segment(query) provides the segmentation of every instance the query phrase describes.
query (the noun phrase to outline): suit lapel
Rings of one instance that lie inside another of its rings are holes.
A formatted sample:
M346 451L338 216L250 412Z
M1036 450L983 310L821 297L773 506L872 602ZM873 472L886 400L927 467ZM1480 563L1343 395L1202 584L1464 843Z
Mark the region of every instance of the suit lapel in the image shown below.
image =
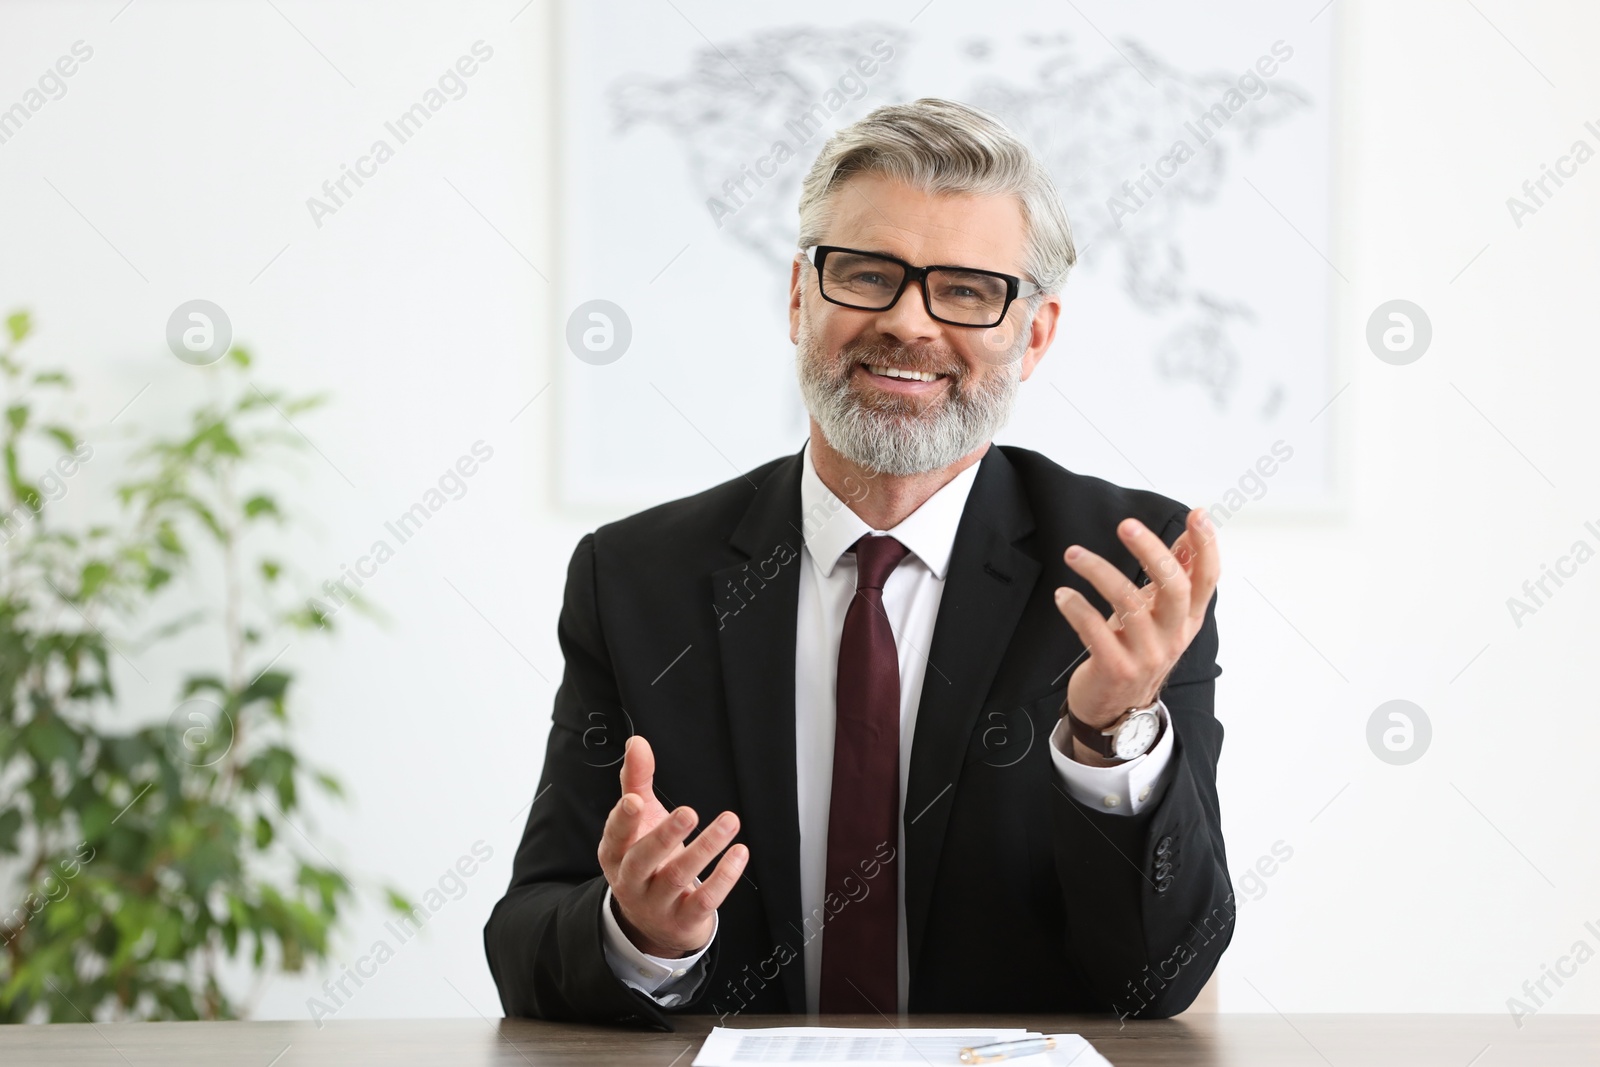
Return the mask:
M727 713L741 803L741 840L758 842L744 876L759 892L774 947L787 942L794 950L795 962L780 968L789 1011L806 1011L802 944L796 767L795 660L799 578L801 558L800 497L801 453L778 465L761 484L729 542L748 559L713 572L713 608L720 623L718 635Z
M1035 525L1018 475L998 447L992 445L981 462L959 524L935 624L916 721L904 812L906 911L910 973L916 973L945 835L965 755L979 714L1041 568L1039 562L1013 545Z

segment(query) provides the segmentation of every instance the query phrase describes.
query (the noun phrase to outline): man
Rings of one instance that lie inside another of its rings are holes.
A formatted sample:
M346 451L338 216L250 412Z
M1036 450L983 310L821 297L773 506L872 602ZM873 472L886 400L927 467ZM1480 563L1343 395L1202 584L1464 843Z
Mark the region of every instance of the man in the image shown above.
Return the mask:
M1214 775L1223 731L1213 715L1218 551L1205 511L1067 471L1036 452L990 442L1056 335L1062 283L1075 258L1069 226L1047 173L1029 150L993 118L957 103L930 99L881 108L830 138L803 185L789 312L811 435L801 450L709 490L603 526L581 540L571 560L558 632L565 660L543 767L508 890L485 926L486 951L507 1015L671 1026L666 1013L1101 1012L1162 1018L1189 1006L1232 936L1233 914ZM701 811L721 814L690 840Z

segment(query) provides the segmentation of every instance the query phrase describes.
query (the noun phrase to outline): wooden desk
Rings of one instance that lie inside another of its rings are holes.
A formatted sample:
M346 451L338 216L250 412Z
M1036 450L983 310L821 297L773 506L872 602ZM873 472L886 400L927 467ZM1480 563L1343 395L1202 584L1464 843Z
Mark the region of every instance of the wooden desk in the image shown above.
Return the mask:
M0 1026L0 1064L10 1067L50 1064L54 1067L147 1067L194 1064L209 1067L349 1067L356 1064L533 1067L688 1066L715 1020L712 1016L677 1016L678 1034L516 1020L416 1020L328 1021L320 1031L310 1022L225 1022ZM1600 1016L1536 1015L1518 1031L1507 1015L1195 1015L1120 1027L1115 1019L1066 1016L912 1016L895 1023L929 1027L999 1025L1084 1034L1117 1067L1153 1067L1178 1064L1223 1067L1418 1067L1504 1067L1511 1064L1563 1067L1600 1064ZM883 1026L881 1017L738 1016L728 1022L741 1027L798 1025Z

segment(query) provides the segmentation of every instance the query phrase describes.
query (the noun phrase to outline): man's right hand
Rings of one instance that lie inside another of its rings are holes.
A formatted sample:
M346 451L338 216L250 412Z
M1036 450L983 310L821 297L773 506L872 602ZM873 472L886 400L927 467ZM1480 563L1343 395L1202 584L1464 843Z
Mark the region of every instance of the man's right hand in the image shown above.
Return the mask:
M634 735L626 745L621 773L622 797L608 816L597 854L617 908L620 928L633 944L646 954L674 959L693 954L708 944L714 930L716 911L739 877L749 856L746 845L730 847L707 880L695 885L697 875L739 830L739 817L726 810L687 846L683 840L698 823L697 814L685 806L669 814L657 799L653 787L654 761L651 747L642 736Z

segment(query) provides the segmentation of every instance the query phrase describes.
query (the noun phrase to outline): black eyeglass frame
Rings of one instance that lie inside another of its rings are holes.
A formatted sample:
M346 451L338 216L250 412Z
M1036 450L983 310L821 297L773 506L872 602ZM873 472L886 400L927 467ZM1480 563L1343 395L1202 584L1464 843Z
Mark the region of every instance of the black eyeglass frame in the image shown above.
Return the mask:
M979 329L991 328L1003 322L1012 303L1019 297L1026 298L1043 291L1038 285L1028 280L1002 272L956 265L940 264L917 267L897 257L883 253L828 245L813 245L802 250L802 256L816 268L820 295L829 302L851 309L869 311L885 311L894 307L912 282L918 282L927 315L936 321L950 325ZM839 252L879 259L899 265L905 271L900 285L889 302L881 307L872 307L845 302L827 294L822 285L822 271L827 254ZM980 323L959 322L942 317L933 310L926 280L928 273L942 270L981 275L1001 279L1007 285L1007 298L994 322Z

